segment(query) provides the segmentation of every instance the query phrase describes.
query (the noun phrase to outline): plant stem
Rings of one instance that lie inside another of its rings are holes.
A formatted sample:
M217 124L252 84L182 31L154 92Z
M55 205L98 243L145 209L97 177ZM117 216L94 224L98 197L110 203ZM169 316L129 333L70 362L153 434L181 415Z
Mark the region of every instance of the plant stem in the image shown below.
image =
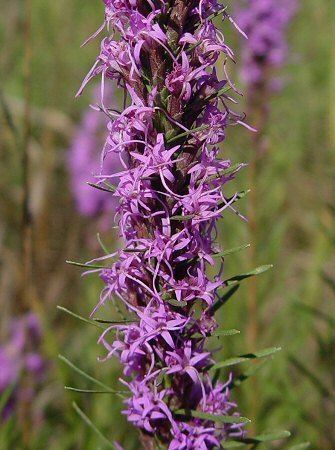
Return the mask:
M254 89L249 89L249 100L247 108L247 113L252 125L256 127L257 131L252 137L252 152L248 169L250 192L248 217L249 223L249 237L251 244L249 251L249 259L251 267L256 267L258 264L258 255L260 239L259 218L260 211L259 204L259 187L258 180L260 176L260 163L265 152L264 129L267 116L266 98L267 94L266 81ZM259 306L259 287L257 277L252 277L248 284L247 298L248 304L248 320L246 336L248 346L252 349L259 347L259 335L261 326L260 321ZM253 377L250 393L250 409L249 413L254 419L252 427L257 423L259 391L257 380ZM257 434L257 430L253 429L252 432Z
M21 292L23 309L29 309L31 296L32 254L32 217L30 209L30 148L31 126L31 59L32 55L31 40L31 0L25 0L24 5L25 9L24 34L24 62L23 66L24 84L24 111L23 126L22 149L22 216L21 220L22 240L22 279Z
M31 126L31 64L32 54L31 29L32 7L31 0L24 0L24 19L23 34L24 46L23 69L24 111L22 145L22 197L21 240L22 261L20 299L21 309L25 311L30 309L32 294L31 296L32 284L32 218L30 208L30 148ZM19 410L21 418L24 448L29 448L32 428L30 406L29 398L22 398ZM24 376L22 382L24 389L30 390L32 381L28 376Z

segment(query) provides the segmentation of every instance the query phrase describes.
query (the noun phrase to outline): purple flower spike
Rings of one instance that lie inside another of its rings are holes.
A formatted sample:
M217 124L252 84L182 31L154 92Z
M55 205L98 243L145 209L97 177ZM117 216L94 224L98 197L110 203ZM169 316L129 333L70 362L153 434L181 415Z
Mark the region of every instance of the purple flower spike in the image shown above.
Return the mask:
M89 217L97 217L102 216L104 221L110 226L112 220L107 216L111 216L117 204L117 200L110 197L107 193L89 186L87 182L96 183L99 181L96 177L101 174L101 170L108 173L119 170L121 166L118 157L112 153L105 159L103 164L101 164L101 150L106 139L107 133L106 126L108 122L108 117L102 112L90 108L85 113L81 122L76 130L69 150L68 161L72 192L78 212L84 216ZM99 104L99 93L96 89L94 97L95 102ZM112 97L110 91L107 99Z
M109 117L107 141L101 159L117 158L120 166L116 168L105 165L98 179L113 185L112 197L118 201L116 218L124 248L112 255L114 262L99 271L105 286L93 314L107 301L118 302L119 309L129 312L130 320L113 324L103 332L99 340L107 352L105 359L117 356L123 367L124 383L130 390L123 413L141 432L145 442L156 439L169 450L213 449L229 438L245 435L243 424L227 423L180 414L178 410L192 410L213 415L238 415L235 404L230 401L230 378L226 385L213 382L210 377L213 358L206 346L207 340L217 328L213 307L225 285L221 278L223 264L221 258L216 276L210 277L207 271L209 264L215 268L217 222L227 210L236 211L233 205L238 198L238 194L228 195L225 186L239 169L228 171L231 166L230 160L220 158L218 144L225 140L227 127L243 123L243 117L232 111L230 105L234 103L227 91L237 92L229 78L219 79L214 65L233 58L233 53L212 21L214 13L220 14L222 19L232 22L224 7L215 0L185 2L105 0L105 23L97 33L105 28L111 34L103 39L99 56L83 83L82 88L95 76L101 76L103 94L112 84L125 90L124 112L116 112L104 97L104 109Z
M33 378L36 384L42 380L45 370L45 361L39 352L40 351L42 335L40 325L37 317L32 313L11 320L7 338L0 347L0 395L7 389L12 389L8 404L4 406L3 417L6 418L15 410L18 400L24 396L29 395L29 402L34 395L34 391L29 389L29 392L20 385L20 379L22 375L27 374Z
M287 29L297 9L298 0L241 0L236 12L238 23L246 34L248 38L243 40L242 53L242 77L248 86L257 86L265 82L268 75L271 70L282 66L287 58L288 50L286 35ZM278 86L278 80L272 80L271 88Z

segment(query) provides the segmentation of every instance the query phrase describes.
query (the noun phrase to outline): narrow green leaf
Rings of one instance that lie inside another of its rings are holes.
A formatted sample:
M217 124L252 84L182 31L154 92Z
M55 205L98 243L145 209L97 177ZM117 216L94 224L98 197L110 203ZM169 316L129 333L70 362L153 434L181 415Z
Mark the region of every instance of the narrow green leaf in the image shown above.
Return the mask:
M69 386L65 386L64 389L67 390L79 393L92 394L114 394L119 396L123 398L128 394L130 393L126 391L116 391L112 392L109 390L90 390L77 388Z
M192 219L195 216L193 215L175 215L170 218L170 220L175 221L184 221Z
M240 332L240 331L236 329L227 329L225 330L219 330L212 333L212 334L206 337L210 338L214 337L218 337L225 336L223 337L233 336L241 333ZM194 333L192 336L196 338L201 338L204 336L200 333Z
M287 438L291 436L291 432L284 430L283 431L273 432L266 432L259 435L252 439L255 441L260 442L270 442Z
M72 405L73 407L77 413L88 426L96 433L105 444L106 445L110 448L117 450L114 444L107 439L102 433L93 423L89 418L79 407L76 403L77 402L73 402Z
M229 85L226 86L218 91L208 96L204 101L204 103L205 103L219 97L224 94L230 90L231 90L231 86Z
M226 449L233 449L243 447L247 445L246 443L234 441L228 441L226 442L222 442L221 444L221 448L225 450Z
M262 368L264 364L266 364L268 360L264 360L256 364L251 365L247 370L238 376L233 378L232 383L228 386L232 389L235 387L239 386L248 379L252 376L253 376Z
M64 307L57 305L57 309L58 309L81 321L85 323L89 324L101 329L105 329L106 328L102 325L93 320L88 319L81 316L75 313Z
M86 184L98 190L105 191L103 192L115 193L116 189L116 187L112 185L108 185L108 188L106 188L98 184L93 183L89 182L86 183Z
M303 450L309 448L311 444L310 442L304 442L306 443L302 443L294 445L288 448L287 450Z
M250 247L250 244L247 244L233 248L220 252L210 255L214 258L219 258L227 256L233 254Z
M211 127L208 125L203 125L201 126L184 132L176 136L172 137L167 140L168 145L169 144L178 140L191 134L193 134L197 132L202 131Z
M236 329L228 329L226 330L219 330L214 332L211 336L215 337L224 336L232 336L238 334L240 334L240 331Z
M66 260L66 263L72 265L89 269L108 269L108 267L99 265L91 265L84 263L76 262L74 261Z
M163 368L157 377L155 381L156 386L158 386L162 384L167 370L169 369L167 368Z
M211 20L220 15L226 12L228 8L228 6L226 6L222 8L218 11L216 11L207 17L207 20Z
M237 196L235 201L239 200L243 198L252 191L249 189L247 190L238 192Z
M234 286L225 294L210 307L208 312L213 315L225 304L227 303L230 298L234 295L241 285L237 284Z
M183 307L187 305L187 302L186 301L182 301L181 299L181 301L174 299L169 299L165 301L173 306L178 307Z
M209 177L208 176L208 181L212 181L218 178L219 177L227 175L231 175L235 173L241 169L247 166L247 164L243 163L236 163L228 168L218 171L218 173Z
M115 321L102 319L100 319L96 318L92 320L95 322L99 322L97 323L104 324L119 325L132 323L139 322L139 320L130 319L128 320Z
M58 355L59 359L62 361L72 369L83 377L99 386L105 390L109 391L111 393L115 393L115 391L105 384L85 372L79 368L73 363L64 356L62 355Z
M267 442L271 442L279 440L285 439L291 436L291 432L284 430L283 431L271 432L266 432L259 435L253 438L237 438L227 442L223 441L221 444L223 449L238 448L236 447L251 444L257 444Z
M229 286L234 284L238 282L253 276L259 275L263 273L272 268L273 268L273 265L262 265L264 266L260 266L253 270L244 274L237 275L226 280L225 281L226 285Z
M106 180L103 181L104 185L111 189L111 190L116 191L117 187L118 186L113 185L113 184Z
M97 239L100 246L106 255L109 255L111 253L104 244L101 238L99 233L97 233Z
M223 361L217 363L213 365L210 369L213 370L222 369L220 368L228 367L242 363L248 361L272 356L276 353L282 349L279 347L272 347L257 352L230 358L227 359Z
M185 416L203 419L203 420L207 420L217 422L230 424L239 423L249 423L252 421L251 420L245 417L226 415L216 415L205 413L198 411L185 409L181 409L174 412L174 414L178 416Z
M245 190L247 191L242 191L237 193L233 196L229 198L225 198L225 202L220 202L218 205L219 208L221 208L228 204L229 203L230 205L237 202L238 201L246 196L250 191L251 190Z

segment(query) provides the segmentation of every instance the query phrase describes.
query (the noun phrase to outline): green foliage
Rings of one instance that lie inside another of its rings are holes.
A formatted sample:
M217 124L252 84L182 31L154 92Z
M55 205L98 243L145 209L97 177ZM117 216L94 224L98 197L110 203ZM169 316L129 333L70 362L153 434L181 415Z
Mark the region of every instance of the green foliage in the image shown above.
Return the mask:
M281 350L281 348L273 347L271 348L265 349L263 350L248 354L242 355L237 357L233 357L223 361L217 363L212 366L211 369L214 370L220 369L225 367L229 367L245 362L256 359L265 358L271 356Z

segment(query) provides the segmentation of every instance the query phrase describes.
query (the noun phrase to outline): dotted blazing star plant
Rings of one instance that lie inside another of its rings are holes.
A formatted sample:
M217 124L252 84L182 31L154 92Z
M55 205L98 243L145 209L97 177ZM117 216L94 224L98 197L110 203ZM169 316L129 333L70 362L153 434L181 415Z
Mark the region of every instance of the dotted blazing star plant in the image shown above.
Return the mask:
M37 389L44 378L46 366L46 362L41 355L42 332L40 324L36 315L31 313L10 319L9 328L5 338L1 340L0 351L0 423L11 416L18 413L20 405L24 402L31 402L37 393ZM34 422L38 422L42 418L40 412L33 415ZM25 385L21 382L24 377L31 379L32 383Z
M117 200L101 190L94 189L88 184L96 182L95 176L100 172L101 149L106 135L106 129L108 122L108 117L100 113L93 105L86 110L79 124L76 129L69 149L67 161L68 169L70 177L70 185L76 208L82 216L96 219L102 216L102 224L105 228L111 225L113 214ZM114 170L120 168L119 158L117 154L111 154L104 166L104 170ZM105 94L109 104L116 102L113 93L110 89ZM95 89L93 97L94 104L100 101L99 89Z
M105 0L105 21L94 37L106 29L109 35L102 40L100 54L80 89L79 95L91 79L101 76L101 110L109 119L107 140L103 152L101 173L97 179L97 187L109 191L119 202L116 216L124 248L98 260L111 263L103 266L87 263L88 271L98 271L105 285L92 317L107 302L113 302L120 314L120 320L109 324L98 340L107 350L105 361L117 356L122 364L124 377L120 381L126 387L123 414L139 430L144 448L166 448L170 450L223 448L252 441L246 438L246 418L240 416L236 403L231 400L231 388L239 383L229 374L221 381L220 369L248 359L269 356L277 349L271 349L227 362L215 362L206 342L213 336L232 334L237 330L218 330L215 314L237 288L225 289L245 278L262 273L268 266L226 280L222 278L224 257L233 250L220 251L216 243L218 221L225 212L238 213L234 205L244 194L227 195L226 185L243 166L219 157L219 144L225 140L227 127L243 123L243 117L232 110L229 91L237 92L226 73L226 61L233 59L233 53L212 21L217 17L234 24L225 7L214 0L189 1ZM120 113L109 106L103 92L110 83L125 91L124 111ZM105 163L117 154L122 168L110 173ZM208 275L208 266L219 267L213 279ZM219 60L224 79L219 78L216 66ZM256 443L270 438L263 434Z
M242 64L241 76L249 89L258 89L261 85L266 84L268 90L276 90L281 87L281 80L273 77L273 70L281 68L288 58L287 30L297 10L298 4L298 0L241 0L237 2L236 15L239 24L249 39L241 39L242 56L241 60Z

